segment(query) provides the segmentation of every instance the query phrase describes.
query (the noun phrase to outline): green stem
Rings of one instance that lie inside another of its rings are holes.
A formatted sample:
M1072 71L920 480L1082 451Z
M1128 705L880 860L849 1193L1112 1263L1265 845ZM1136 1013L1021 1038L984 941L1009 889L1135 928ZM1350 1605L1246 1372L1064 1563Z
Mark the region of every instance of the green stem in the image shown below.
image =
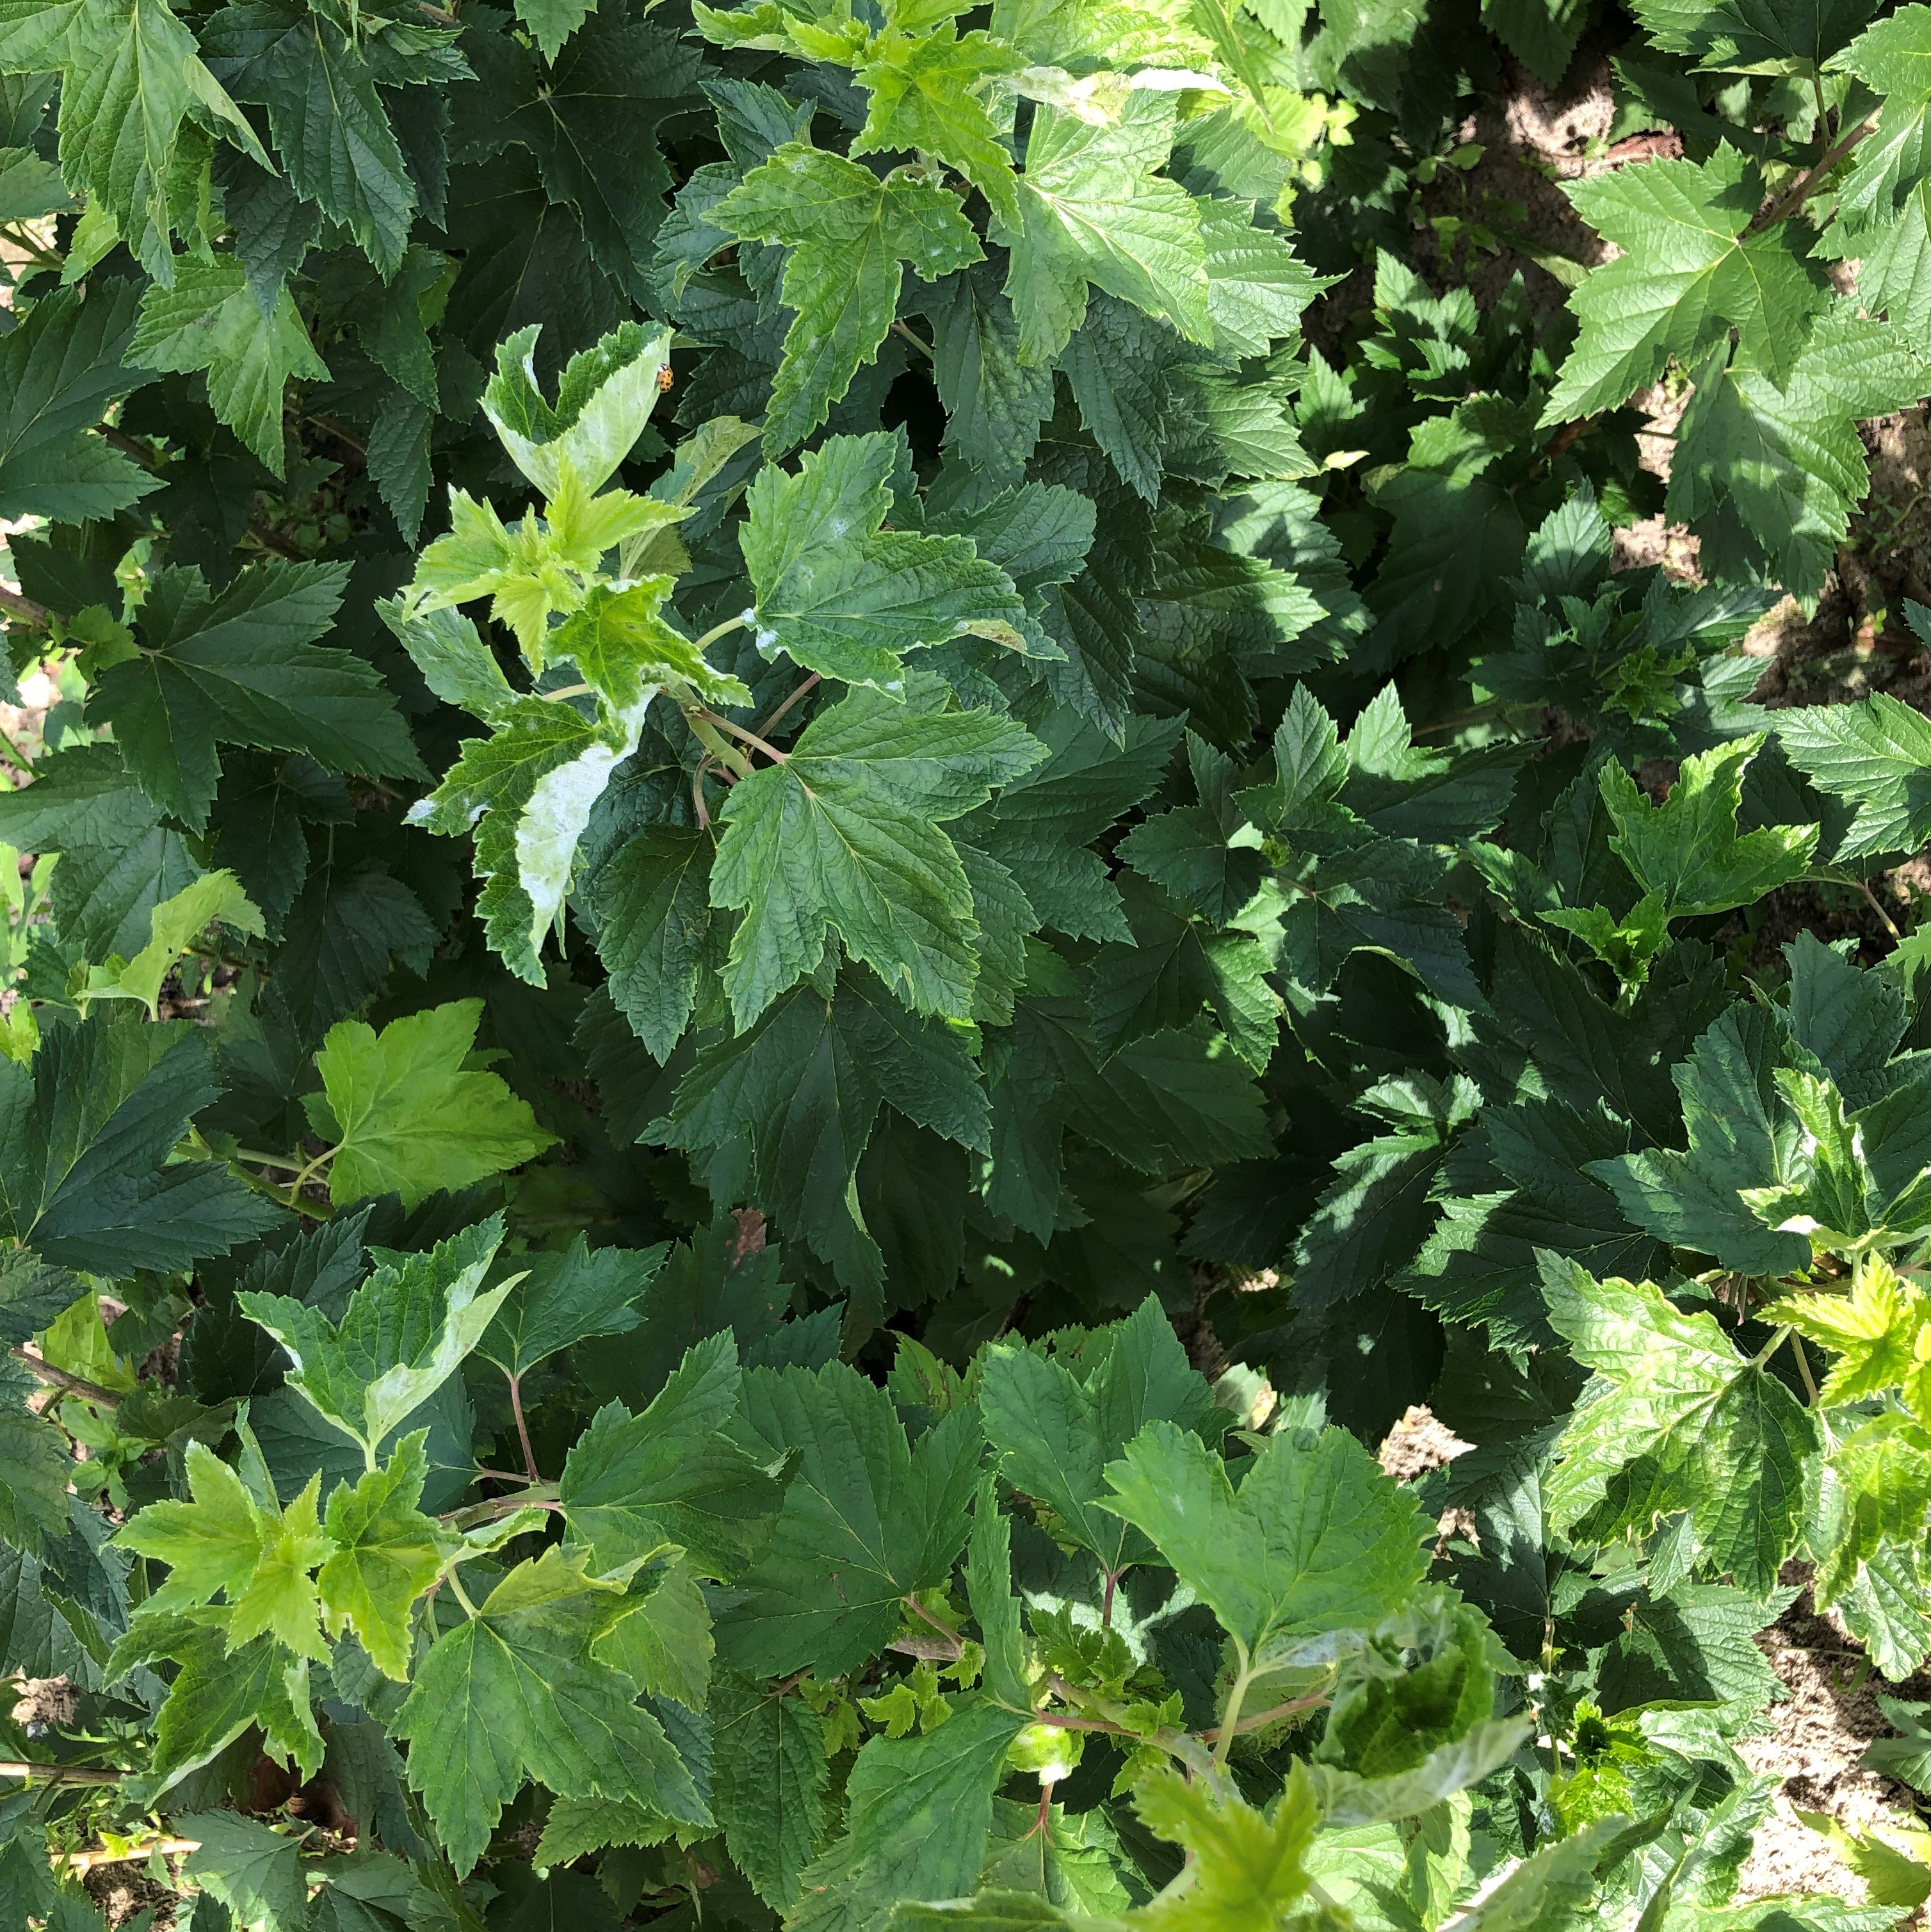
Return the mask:
M1813 1408L1819 1407L1819 1395L1801 1338L1792 1336L1792 1346L1800 1376L1806 1390L1808 1405Z
M1792 1332L1791 1328L1788 1324L1777 1327L1769 1340L1749 1364L1751 1368L1760 1368L1765 1364Z
M230 1157L234 1161L280 1168L292 1174L301 1172L304 1164L304 1157L298 1154L277 1154L254 1149L237 1148Z
M1861 878L1858 881L1860 890L1888 932L1894 943L1902 944L1904 935L1879 900L1868 881Z
M688 724L715 761L727 768L739 778L749 777L753 769L747 755L730 744L711 721L711 715L701 706L686 705L682 710Z
M895 320L891 326L892 332L916 348L929 360L933 359L934 353L933 347L922 339L901 320Z
M307 1213L312 1211L301 1204L302 1190L319 1169L334 1158L338 1149L330 1148L312 1158L299 1171L289 1187L285 1204L295 1211Z
M538 694L544 701L556 702L591 693L595 688L590 683L580 682L563 687Z
M1239 1719L1243 1703L1252 1681L1250 1664L1246 1649L1237 1640L1236 1646L1240 1664L1230 1692L1214 1748L1213 1761L1216 1767L1224 1767L1233 1742L1240 1730Z
M461 1586L456 1565L452 1564L446 1573L446 1579L453 1593L469 1618L474 1619L478 1613L476 1607Z
M700 652L715 641L745 625L746 615L741 615L726 620L715 626L695 640L694 648Z

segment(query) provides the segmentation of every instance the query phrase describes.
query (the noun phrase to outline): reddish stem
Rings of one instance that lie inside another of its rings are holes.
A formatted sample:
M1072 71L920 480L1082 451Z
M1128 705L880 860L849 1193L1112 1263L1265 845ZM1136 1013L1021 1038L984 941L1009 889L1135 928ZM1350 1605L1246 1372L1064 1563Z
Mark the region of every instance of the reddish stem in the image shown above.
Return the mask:
M512 1373L508 1378L510 1397L516 1426L525 1461L528 1480L533 1484L541 1480L538 1468L520 1400L520 1376Z

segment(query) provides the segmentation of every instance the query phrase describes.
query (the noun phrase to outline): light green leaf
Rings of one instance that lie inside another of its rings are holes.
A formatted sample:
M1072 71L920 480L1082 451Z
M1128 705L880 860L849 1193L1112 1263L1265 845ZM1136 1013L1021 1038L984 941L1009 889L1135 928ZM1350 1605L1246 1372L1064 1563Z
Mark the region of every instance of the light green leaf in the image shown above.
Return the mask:
M377 1667L392 1679L406 1681L409 1666L410 1606L436 1578L442 1552L436 1524L418 1509L427 1472L426 1430L417 1430L399 1441L385 1467L366 1472L355 1484L338 1484L329 1496L324 1520L330 1546L317 1578L324 1622L332 1634L352 1630Z
M217 1594L225 1593L232 1602L247 1586L262 1553L265 1522L235 1473L202 1443L190 1442L184 1458L190 1501L161 1499L137 1511L117 1535L121 1546L170 1566L169 1577L147 1599L148 1609L158 1612L211 1603Z
M674 580L667 575L617 585L593 585L583 603L545 639L546 658L573 659L583 676L621 712L632 710L666 684L688 686L700 700L713 706L748 705L751 692L737 678L716 670L662 614Z
M329 1176L331 1199L338 1205L394 1190L411 1205L439 1190L458 1188L529 1160L553 1138L538 1126L531 1109L495 1073L466 1069L483 1004L480 1000L458 1000L391 1022L379 1034L361 1022L343 1022L331 1028L315 1061L325 1091L306 1102L316 1130L337 1144Z
M1706 1566L1760 1595L1773 1589L1804 1518L1807 1466L1819 1446L1813 1418L1772 1374L1741 1356L1711 1313L1682 1314L1654 1284L1597 1280L1576 1263L1548 1256L1543 1268L1552 1324L1594 1376L1564 1430L1545 1494L1552 1525L1603 1541L1621 1534L1648 1535L1667 1515L1687 1510Z
M672 332L629 321L572 357L563 370L554 404L545 399L536 373L534 351L541 329L535 325L513 334L497 347L496 370L484 392L483 406L505 447L523 474L547 496L557 496L570 470L586 494L601 490L641 436L660 392L659 379L668 364Z
M292 1363L287 1380L322 1415L363 1446L370 1471L382 1442L460 1367L508 1292L508 1285L478 1292L503 1232L499 1214L451 1237L425 1253L388 1255L352 1296L338 1324L316 1308L280 1294L244 1291L236 1298L243 1311L282 1343ZM372 1490L368 1504L378 1508L382 1498Z
M156 904L150 915L151 939L130 961L111 956L104 966L91 968L77 997L82 1003L100 998L124 998L139 1002L154 1019L162 982L179 959L210 926L218 922L259 939L264 930L262 915L230 872L222 870L205 874L181 892Z
M850 148L853 154L895 150L927 152L950 164L981 190L1000 222L1015 228L1021 219L1011 156L1000 141L984 92L988 82L1015 71L1024 62L1012 47L978 28L957 35L949 21L936 31L916 37L891 31L875 38L855 76L872 96L865 123Z
M528 28L547 61L553 61L565 41L575 32L596 7L598 0L514 0L517 17Z
M1660 806L1651 801L1621 763L1612 760L1603 766L1600 783L1604 805L1616 830L1607 842L1629 869L1643 896L1619 921L1600 904L1583 911L1544 911L1545 922L1574 932L1612 966L1627 984L1645 977L1673 919L1706 915L1747 904L1804 875L1815 853L1819 829L1812 825L1765 826L1740 836L1736 830L1745 771L1765 742L1761 736L1738 739L1684 760L1680 778Z

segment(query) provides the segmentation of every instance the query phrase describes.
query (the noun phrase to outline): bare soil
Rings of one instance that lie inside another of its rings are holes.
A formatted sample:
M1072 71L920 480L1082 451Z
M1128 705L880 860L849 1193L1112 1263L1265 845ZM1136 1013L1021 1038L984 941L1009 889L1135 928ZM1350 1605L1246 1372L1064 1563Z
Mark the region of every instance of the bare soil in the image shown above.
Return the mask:
M1762 1829L1740 1877L1739 1900L1786 1893L1837 1895L1861 1902L1866 1888L1831 1843L1796 1817L1797 1809L1825 1814L1851 1830L1866 1832L1885 1825L1916 1826L1915 1796L1907 1786L1861 1768L1863 1754L1873 1738L1893 1734L1876 1702L1879 1689L1912 1702L1931 1698L1931 1678L1922 1676L1889 1686L1870 1673L1861 1648L1833 1616L1817 1613L1807 1586L1784 1616L1757 1637L1760 1648L1791 1696L1771 1708L1767 1732L1738 1746L1753 1772L1782 1780L1775 1812ZM1803 1566L1789 1567L1787 1581L1807 1574Z

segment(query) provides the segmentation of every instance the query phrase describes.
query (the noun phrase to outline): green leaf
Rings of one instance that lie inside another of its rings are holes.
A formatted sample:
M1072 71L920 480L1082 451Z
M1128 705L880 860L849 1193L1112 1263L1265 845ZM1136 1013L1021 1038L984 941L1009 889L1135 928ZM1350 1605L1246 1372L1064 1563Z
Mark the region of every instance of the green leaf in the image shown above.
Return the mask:
M980 1397L988 1440L1012 1486L1051 1508L1057 1528L1098 1556L1111 1577L1148 1559L1152 1547L1111 1508L1103 1478L1108 1465L1121 1456L1147 1424L1157 1419L1216 1442L1228 1417L1216 1408L1206 1381L1193 1370L1156 1298L1150 1295L1134 1316L1105 1332L1108 1344L1096 1363L1089 1355L1078 1375L1066 1361L1023 1346L997 1342L983 1356Z
M1372 1625L1403 1602L1425 1574L1422 1520L1412 1496L1384 1474L1372 1456L1342 1430L1327 1428L1307 1447L1278 1434L1254 1457L1237 1493L1219 1454L1166 1420L1150 1421L1105 1473L1115 1493L1105 1506L1143 1532L1240 1646L1244 1669L1256 1671L1290 1665L1297 1648L1324 1634Z
M796 1694L781 1696L735 1675L723 1678L713 1686L709 1708L713 1728L713 1803L732 1856L765 1903L781 1912L797 1899L800 1879L823 1834L828 1771L823 1727L817 1714Z
M225 742L305 753L330 769L377 776L421 777L424 771L393 700L371 667L353 652L314 644L332 625L349 576L343 565L272 562L248 566L212 593L198 568L159 572L141 610L142 650L103 672L88 710L113 725L128 770L156 802L197 831L204 829L222 770L217 746Z
M219 1608L138 1616L109 1658L108 1673L114 1678L140 1664L166 1658L181 1665L156 1721L154 1754L148 1770L133 1788L148 1802L216 1756L253 1725L261 1726L267 1753L283 1765L295 1764L309 1777L320 1768L325 1750L310 1710L307 1660L291 1658L272 1639L262 1636L229 1654L223 1636L229 1612Z
M296 1839L272 1830L268 1825L229 1810L188 1815L178 1821L181 1834L199 1841L181 1870L226 1908L241 1932L299 1932L307 1919L307 1889Z
M379 1034L361 1022L342 1022L331 1028L315 1062L324 1090L307 1101L314 1129L337 1144L329 1174L331 1198L337 1205L396 1190L410 1206L439 1190L459 1188L529 1160L552 1142L527 1106L496 1074L466 1068L482 1010L481 1000L456 1001L391 1022Z
M877 1286L883 1259L857 1214L853 1182L882 1104L958 1144L983 1150L988 1142L988 1106L960 1028L913 1015L870 977L847 972L829 1000L811 986L781 998L742 1036L707 1048L679 1086L669 1118L646 1130L648 1137L694 1150L725 1148L742 1137L751 1149L756 1199L828 1260L847 1286Z
M1739 836L1736 830L1745 771L1762 746L1761 737L1742 738L1684 760L1680 779L1660 806L1652 802L1620 763L1605 764L1600 780L1603 800L1615 830L1607 842L1642 890L1642 898L1618 922L1600 904L1587 913L1544 912L1545 921L1577 933L1627 981L1641 978L1663 944L1668 922L1680 917L1703 916L1748 904L1804 875L1815 852L1819 831L1813 825L1764 827Z
M409 1744L409 1772L460 1876L474 1869L508 1801L531 1778L560 1797L634 1799L685 1826L708 1828L712 1821L685 1766L654 1717L637 1703L634 1682L592 1656L592 1646L625 1611L622 1588L603 1586L584 1575L580 1562L554 1548L510 1571L483 1602L477 1615L439 1638L417 1670L412 1688L391 1726Z
M600 1660L613 1664L633 1678L646 1693L673 1700L691 1711L703 1711L706 1708L714 1649L710 1610L689 1562L681 1558L671 1562L649 1592L595 1642L595 1654Z
M547 61L553 62L563 43L579 28L595 8L598 0L515 0L517 16L528 29Z
M1090 284L1168 322L1190 341L1213 340L1206 245L1198 208L1183 188L1155 172L1166 160L1174 137L1176 108L1173 96L1149 88L1127 92L1114 112L1087 116L1042 102L1036 109L1019 187L1022 218L1014 230L1006 291L1018 323L1020 360L1032 364L1054 362L1085 320Z
M1746 364L1773 382L1785 379L1795 367L1810 319L1828 296L1788 224L1754 232L1750 225L1765 194L1756 169L1726 144L1704 164L1681 158L1642 168L1612 171L1575 184L1567 190L1579 214L1624 254L1591 272L1569 298L1581 331L1543 414L1545 423L1558 423L1624 404L1634 391L1657 380L1669 358L1694 364L1734 327Z
M330 1547L317 1576L323 1620L332 1634L352 1630L378 1669L397 1682L406 1680L410 1659L410 1609L438 1574L442 1556L436 1525L418 1508L427 1469L425 1430L403 1437L382 1468L367 1472L352 1485L340 1483L330 1493L324 1520Z
M1740 358L1724 371L1720 346L1710 362L1693 370L1696 391L1680 426L1665 512L1688 520L1730 516L1740 521L1768 573L1806 601L1819 596L1855 506L1867 491L1870 471L1857 421L1900 406L1895 399L1919 394L1925 387L1924 368L1896 329L1862 316L1844 303L1818 319L1793 366L1774 378Z
M173 374L207 371L209 400L217 416L277 477L284 474L283 398L289 378L326 382L330 372L314 350L292 297L284 288L265 325L240 261L225 255L206 261L184 260L169 286L153 283L142 298L139 319L126 352L131 362Z
M1209 285L1207 305L1217 350L1232 356L1265 356L1276 341L1296 335L1302 312L1323 286L1283 238L1255 224L1252 202L1211 200L1199 202Z
M14 1406L0 1408L0 1541L34 1559L48 1556L67 1533L69 1525L68 1487L72 1473L72 1455L68 1440L56 1426Z
M855 77L871 94L865 123L852 145L853 154L898 150L930 154L950 164L983 194L998 220L1010 228L1020 224L1020 205L1010 155L1000 141L985 92L990 82L1016 71L1023 63L1014 49L977 28L959 35L949 21L937 30L915 38L894 32L876 38Z
M478 1292L503 1231L497 1215L439 1244L427 1252L387 1256L353 1294L338 1323L318 1309L280 1294L244 1291L236 1297L242 1311L282 1343L291 1360L288 1382L325 1418L363 1446L371 1471L381 1442L451 1375L474 1347L508 1292L508 1286ZM370 1508L382 1499L372 1490Z
M1324 1309L1360 1294L1411 1258L1432 1222L1432 1187L1455 1131L1480 1111L1473 1083L1459 1076L1446 1089L1415 1079L1398 1096L1391 1082L1370 1090L1357 1104L1362 1111L1386 1114L1400 1131L1378 1135L1341 1154L1334 1162L1334 1176L1296 1241L1294 1281L1297 1303L1311 1309Z
M32 65L63 70L60 122L61 171L69 184L98 202L147 272L162 286L172 285L175 267L171 244L170 177L178 160L182 124L189 118L216 131L265 166L265 157L244 118L201 59L194 36L162 0L103 0L101 4L34 9L52 22L65 15L64 31L33 51Z
M872 686L898 698L907 690L904 654L959 636L985 636L1021 651L1024 604L1004 569L981 558L970 538L880 530L892 506L891 481L901 446L896 436L832 437L802 458L795 476L767 466L748 494L748 518L739 539L754 591L757 645L767 658L781 650L804 668L847 683Z
M1861 703L1801 708L1777 715L1778 740L1786 756L1819 790L1856 806L1857 814L1834 856L1842 863L1881 853L1915 850L1931 838L1931 728L1918 712L1881 692Z
M1858 34L1870 15L1862 0L1829 0L1823 5L1768 4L1750 8L1729 0L1714 6L1687 0L1644 0L1637 14L1653 44L1666 52L1691 56L1702 71L1799 75L1842 63L1832 58ZM1856 42L1867 60L1884 61L1886 36L1873 31ZM1894 80L1896 68L1885 62L1882 70Z
M723 1432L737 1410L740 1378L733 1340L727 1333L696 1345L643 1412L633 1415L617 1402L601 1408L570 1452L558 1493L572 1538L593 1546L597 1570L611 1574L670 1546L684 1551L694 1571L710 1577L735 1577L764 1540L780 1501L779 1486Z
M481 86L457 104L462 155L475 162L499 156L507 143L520 144L534 158L547 200L572 210L591 261L640 304L649 298L646 268L673 179L659 148L660 126L667 118L703 105L697 85L704 72L694 46L679 44L673 30L607 6L586 21L547 68L510 35L466 34L463 51L474 64ZM514 314L544 313L541 303ZM506 164L498 158L490 172L500 174Z
M565 1251L531 1255L529 1267L518 1276L477 1346L477 1353L512 1377L520 1377L537 1364L588 1338L629 1331L641 1318L634 1305L647 1292L667 1251L663 1246L640 1251L612 1247L590 1250L580 1232Z
M1810 1244L1801 1233L1774 1232L1742 1200L1741 1190L1774 1186L1797 1178L1795 1127L1779 1102L1775 1078L1778 1058L1774 1019L1761 1010L1731 1009L1699 1039L1675 1077L1683 1102L1687 1151L1657 1148L1590 1162L1588 1170L1612 1190L1626 1216L1662 1240L1705 1253L1744 1274L1773 1275L1808 1265Z
M711 222L742 240L781 244L787 250L781 286L784 305L796 312L771 393L763 446L772 458L788 452L822 423L863 364L874 361L897 310L905 262L924 280L932 282L982 257L979 242L964 216L959 196L910 169L896 169L882 179L854 161L794 140L781 146L709 212Z
M208 1034L187 1021L153 1024L109 1013L52 1031L28 1067L0 1062L0 1230L53 1264L118 1279L142 1268L177 1269L207 1255L224 1253L274 1223L277 1211L214 1161L169 1161L191 1116L219 1094Z
M677 826L642 826L589 876L586 890L613 1000L646 1049L665 1060L691 1022L711 929L710 870L715 844L703 832Z
M404 254L418 195L376 81L400 77L370 59L370 46L345 32L341 20L283 0L224 9L210 25L205 44L214 69L241 100L265 106L275 150L295 193L349 231L385 278L394 272Z
M1819 1447L1815 1420L1778 1379L1741 1357L1709 1312L1684 1315L1653 1284L1596 1280L1579 1265L1550 1256L1543 1270L1552 1323L1594 1376L1564 1432L1547 1493L1551 1521L1558 1529L1582 1529L1594 1540L1649 1532L1667 1515L1687 1510L1705 1565L1761 1595L1774 1588L1804 1516L1807 1463Z
M791 1918L801 1932L836 1932L867 1924L900 1899L958 1897L970 1890L982 1868L991 1826L994 1792L1003 1773L1006 1749L1024 1720L986 1702L974 1701L925 1736L898 1740L875 1736L862 1747L847 1776L847 1834L802 1874L803 1898Z
M948 692L936 680L916 680L901 702L861 688L811 720L784 764L758 770L732 789L711 883L712 904L743 910L723 975L738 1027L748 1028L779 994L816 966L832 932L915 1012L967 1017L977 962L971 890L953 844L939 826L984 802L992 790L1039 763L1042 748L1018 725L985 711L947 710Z
M735 1667L771 1677L808 1665L823 1678L843 1675L879 1652L897 1625L904 1598L943 1582L964 1541L981 1452L978 1417L969 1409L946 1418L911 1444L886 1394L841 1363L817 1370L751 1370L745 1378L745 1436L771 1461L791 1452L797 1456L775 1530L758 1563L740 1580L744 1597L718 1623L719 1652ZM831 1575L838 1580L835 1594L825 1588Z
M579 1858L614 1845L655 1846L672 1835L676 1828L672 1822L643 1805L629 1801L594 1798L559 1798L553 1802L532 1862L553 1869L571 1864Z
M0 342L0 514L14 518L34 514L65 524L111 518L160 484L128 458L91 433L109 404L150 380L143 370L127 366L138 298L131 284L118 281L88 292L60 290L43 295Z
M997 482L1018 482L1039 436L1040 425L1053 412L1051 370L1019 362L1017 326L1009 304L988 266L979 263L946 279L926 303L933 329L933 374L947 417L943 441L946 449Z

